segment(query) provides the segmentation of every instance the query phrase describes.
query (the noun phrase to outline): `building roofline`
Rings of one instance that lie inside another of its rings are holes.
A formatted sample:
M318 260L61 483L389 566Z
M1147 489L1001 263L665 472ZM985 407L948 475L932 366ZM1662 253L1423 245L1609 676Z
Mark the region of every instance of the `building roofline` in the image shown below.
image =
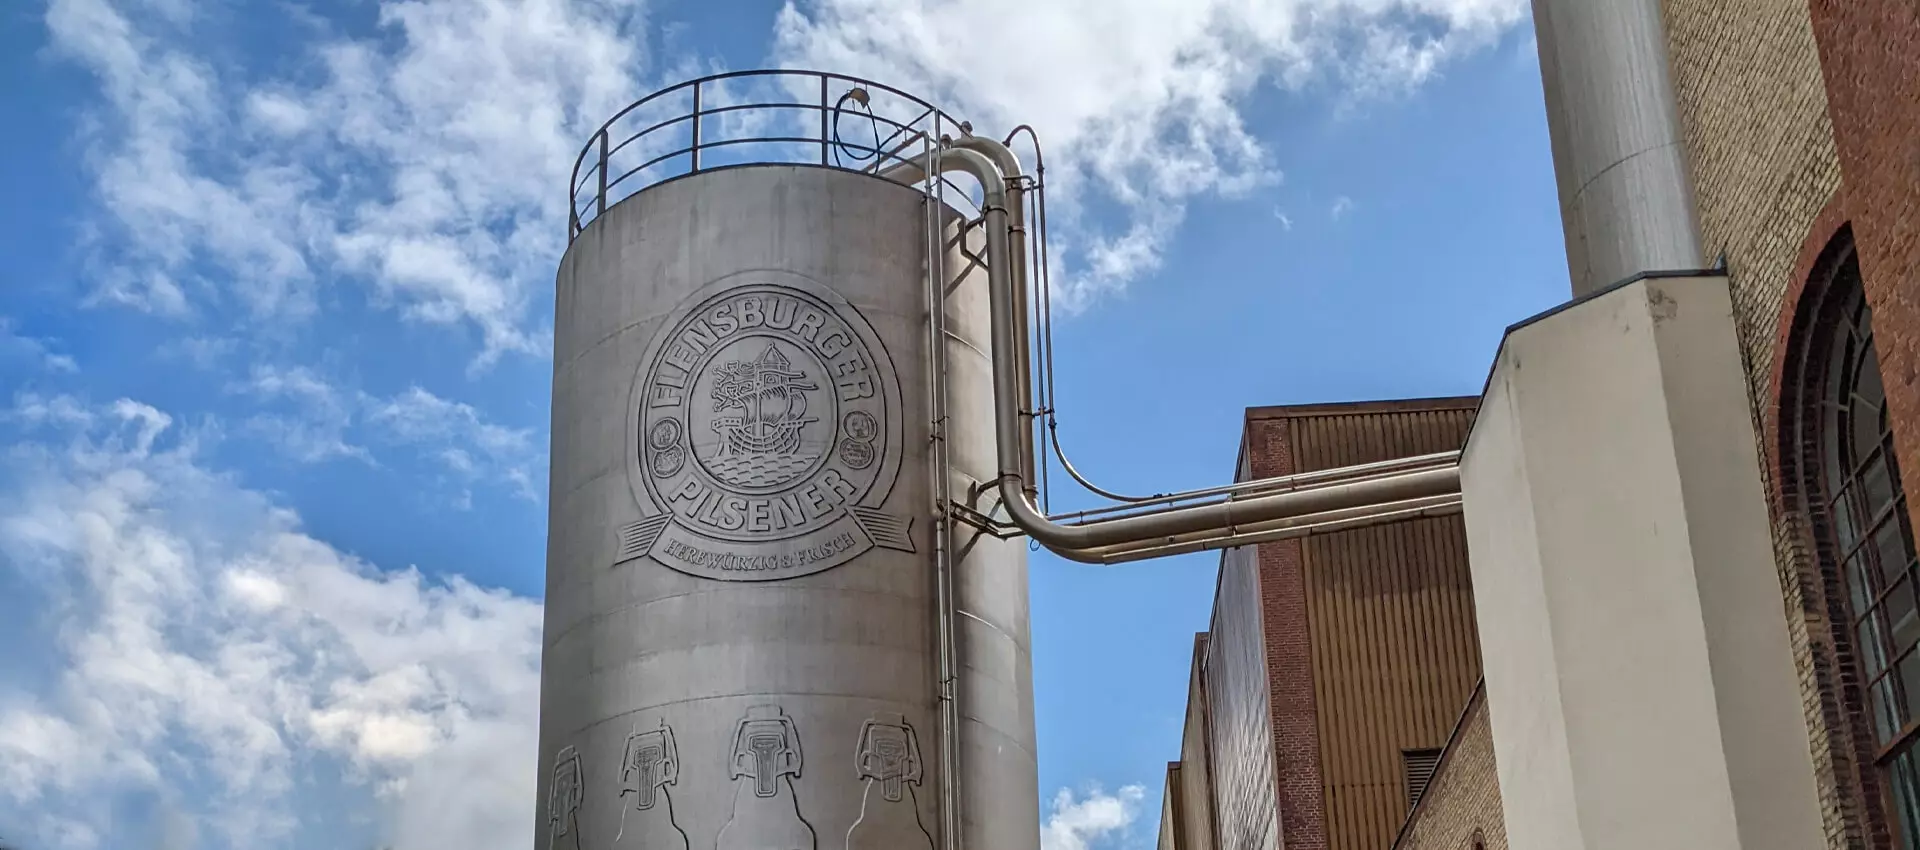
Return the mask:
M1403 413L1427 411L1450 411L1476 408L1480 401L1480 396L1445 396L1400 399L1366 400L1247 407L1244 413L1247 421L1384 413Z
M1481 398L1491 389L1491 383L1508 343L1514 334L1535 324L1589 302L1608 296L1616 291L1646 280L1725 278L1731 273L1721 265L1710 268L1643 271L1525 318L1508 326L1503 332L1483 381ZM1463 453L1470 444L1478 424L1477 413L1463 441Z

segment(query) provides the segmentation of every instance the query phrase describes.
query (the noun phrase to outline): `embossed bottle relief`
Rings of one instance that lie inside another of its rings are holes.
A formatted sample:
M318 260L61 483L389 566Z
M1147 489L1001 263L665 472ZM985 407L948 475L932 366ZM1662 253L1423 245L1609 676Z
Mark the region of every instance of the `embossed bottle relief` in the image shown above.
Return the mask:
M577 814L584 796L584 779L577 751L571 746L566 746L556 755L548 805L549 845L552 850L580 850L582 845Z
M876 714L863 725L855 759L857 774L865 782L860 817L849 830L846 841L846 850L931 850L934 839L921 821L915 789L922 781L923 767L916 735L902 714Z
M717 837L716 850L816 850L816 838L812 826L801 816L791 781L800 777L803 764L799 735L792 719L777 705L753 706L737 724L729 774L737 781L732 813Z
M645 555L682 572L725 580L771 580L811 574L845 563L876 546L912 552L911 517L882 510L899 470L901 453L899 388L891 359L869 324L838 295L803 278L710 287L697 293L670 318L641 365L634 393L637 494L652 513L620 531L620 561Z
M621 825L614 841L614 850L687 850L689 843L686 833L675 821L669 787L677 784L680 764L672 730L663 720L658 730L632 733L627 740L622 761L622 781L620 794L623 799Z

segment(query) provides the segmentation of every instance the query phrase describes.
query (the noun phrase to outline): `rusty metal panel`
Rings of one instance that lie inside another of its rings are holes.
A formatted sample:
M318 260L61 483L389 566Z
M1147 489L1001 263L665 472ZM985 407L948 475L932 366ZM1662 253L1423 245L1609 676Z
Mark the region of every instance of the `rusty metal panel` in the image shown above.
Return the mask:
M1402 751L1442 747L1481 674L1464 529L1459 517L1440 517L1315 537L1305 542L1303 553L1329 850L1378 850L1390 846L1410 810ZM1461 448L1472 418L1475 398L1333 406L1286 415L1296 470L1307 471Z
M1181 850L1214 850L1216 843L1208 707L1204 678L1204 671L1208 633L1198 633L1195 638L1188 693L1189 697L1181 745L1179 815Z
M1256 547L1241 547L1223 552L1203 679L1208 705L1218 850L1276 850L1280 843L1268 670Z

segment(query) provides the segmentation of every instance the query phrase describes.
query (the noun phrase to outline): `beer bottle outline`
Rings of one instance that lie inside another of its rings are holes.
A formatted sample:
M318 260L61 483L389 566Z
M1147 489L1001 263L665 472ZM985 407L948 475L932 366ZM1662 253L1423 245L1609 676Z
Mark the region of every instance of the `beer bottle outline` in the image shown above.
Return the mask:
M584 796L584 777L577 750L569 744L556 754L548 807L548 821L550 833L549 847L555 850L580 850L581 846L578 818L578 812Z
M916 733L904 716L896 713L877 713L863 724L856 749L855 765L857 774L864 782L860 816L849 829L846 839L847 850L933 850L933 838L922 822L915 789L922 781L924 769Z
M736 725L728 772L736 784L733 813L716 838L716 850L817 850L816 834L800 813L792 782L800 777L804 763L797 726L779 705L754 705Z
M623 753L620 792L622 800L620 830L613 841L615 850L628 846L650 850L686 850L689 843L685 832L675 821L669 787L678 784L680 764L677 748L671 727L662 718L658 729L645 732L635 730L627 739ZM631 804L624 798L633 795Z

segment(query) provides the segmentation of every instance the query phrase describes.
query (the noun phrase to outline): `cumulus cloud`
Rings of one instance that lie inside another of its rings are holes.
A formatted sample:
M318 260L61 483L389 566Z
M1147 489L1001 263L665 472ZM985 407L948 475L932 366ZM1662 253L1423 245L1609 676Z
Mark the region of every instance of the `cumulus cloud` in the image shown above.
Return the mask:
M1048 195L1059 200L1063 220L1054 235L1071 260L1054 284L1069 308L1155 269L1190 200L1203 195L1235 195L1278 180L1277 162L1246 126L1245 104L1265 84L1302 88L1319 83L1347 98L1401 92L1428 80L1449 60L1491 43L1526 16L1526 0L788 0L775 25L779 61L867 76L920 93L984 129L1033 124L1046 147Z
M8 317L0 315L0 364L4 364L9 358L17 358L47 372L60 373L73 373L78 371L78 363L69 355L58 352L54 341L38 337L22 334L16 330L16 323Z
M210 19L188 4L107 0L51 0L46 20L56 49L95 74L105 98L87 147L104 220L94 238L94 300L179 315L236 303L257 315L296 317L315 313L336 281L357 282L375 303L416 321L471 326L481 339L481 366L507 351L543 352L549 332L532 309L565 245L565 184L574 155L599 121L658 81L642 78L642 0L388 0L378 7L378 33L355 39L315 22L316 40L289 49L301 74L262 72L202 37ZM1323 86L1347 96L1405 91L1525 19L1525 0L789 0L774 20L773 61L875 77L925 94L988 131L1031 122L1047 146L1061 296L1069 309L1155 269L1194 197L1238 195L1279 180L1279 163L1247 127L1245 106L1264 86ZM683 59L669 66L674 73L707 72L712 64Z
M1129 785L1111 794L1095 788L1083 796L1077 796L1069 789L1060 789L1052 801L1050 811L1042 828L1041 850L1090 850L1125 834L1139 816L1145 792L1143 786Z
M362 811L383 813L371 830L394 850L522 848L531 844L540 615L539 603L465 582L370 566L302 532L297 516L200 464L194 435L151 406L125 400L101 408L63 399L23 399L6 415L15 432L0 483L0 563L41 597L30 607L57 659L57 674L41 692L0 692L0 812L53 847L177 846L255 848L297 833L341 835L343 812L310 805L311 800L363 798ZM159 816L148 826L122 824L103 802L131 792L159 800ZM315 760L331 764L342 780L317 779Z
M489 421L471 405L446 400L416 386L389 399L367 402L367 420L386 429L395 439L426 449L451 472L469 481L489 473L496 475L522 497L533 501L540 498L536 468L544 463L544 455L535 447L531 430L507 428Z
M380 4L377 34L362 40L334 34L321 22L317 41L292 48L303 77L250 72L244 58L210 48L202 30L217 23L188 4L105 0L52 0L45 19L55 48L96 76L106 101L86 140L103 221L91 242L96 274L92 300L179 316L237 304L255 318L294 319L314 315L334 282L358 282L372 301L416 321L471 326L481 339L480 365L510 351L545 352L545 332L529 315L564 246L564 189L574 153L595 125L638 89L640 7L637 0L413 0Z
M462 488L477 484L504 485L520 499L539 501L545 455L536 442L533 429L502 426L471 405L444 398L417 386L385 398L339 386L311 367L256 364L245 379L232 383L230 390L252 397L263 408L244 420L245 431L276 446L287 458L307 464L343 458L376 464L371 446L411 451L426 458ZM464 489L460 501L471 500Z

